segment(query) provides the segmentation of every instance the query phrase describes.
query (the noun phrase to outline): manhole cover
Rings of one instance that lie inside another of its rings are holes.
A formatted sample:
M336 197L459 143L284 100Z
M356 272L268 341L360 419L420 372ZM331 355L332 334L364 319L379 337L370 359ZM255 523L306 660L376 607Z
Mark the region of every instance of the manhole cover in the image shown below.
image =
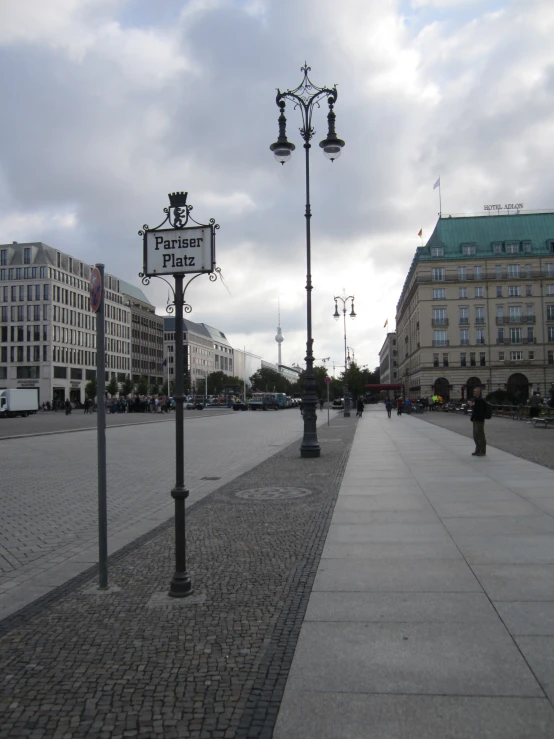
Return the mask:
M239 491L235 494L237 497L256 500L293 499L310 495L313 491L305 488L287 487L275 487L267 487L250 489Z

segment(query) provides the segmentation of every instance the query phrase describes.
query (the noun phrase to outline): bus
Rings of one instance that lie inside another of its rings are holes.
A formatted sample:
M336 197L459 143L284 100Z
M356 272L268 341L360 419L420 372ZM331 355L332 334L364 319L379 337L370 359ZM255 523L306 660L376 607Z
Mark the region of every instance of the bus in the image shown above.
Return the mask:
M286 394L282 393L268 393L254 392L248 403L250 410L256 410L260 409L264 411L270 409L278 410L287 407L287 403Z

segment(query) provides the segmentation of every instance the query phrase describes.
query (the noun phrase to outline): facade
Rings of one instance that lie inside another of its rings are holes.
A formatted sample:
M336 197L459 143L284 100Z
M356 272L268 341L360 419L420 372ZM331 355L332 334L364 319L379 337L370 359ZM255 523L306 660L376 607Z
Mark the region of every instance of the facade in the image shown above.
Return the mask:
M96 316L90 309L89 286L91 266L41 242L0 244L0 388L36 387L39 391L39 402L62 402L67 398L76 403L85 401L85 384L96 376ZM121 383L130 372L131 359L130 342L130 310L124 303L118 279L105 273L106 380L115 379Z
M458 400L470 397L474 386L481 386L485 393L506 389L523 402L534 390L543 396L549 394L554 378L554 212L520 213L510 214L457 217L441 215L426 246L418 247L397 305L398 376L407 394L414 397L427 397L436 393L447 399Z
M147 299L142 290L120 279L120 289L123 295L124 305L130 309L131 317L131 379L135 387L144 376L147 381L149 389L158 388L163 384L163 360L164 356L163 333L163 317L156 315L154 306Z
M214 358L214 371L221 371L231 376L235 376L234 351L224 333L218 329L207 324L203 323L204 328L208 331L213 340Z
M380 375L380 382L384 384L396 383L398 374L397 340L397 336L395 332L389 332L379 353Z
M204 379L215 369L215 361L214 342L210 333L203 324L197 324L184 318L183 344L184 348L184 364L185 390L194 392L198 386L199 380ZM164 317L164 382L172 383L175 378L175 344L177 340L175 333L175 317Z

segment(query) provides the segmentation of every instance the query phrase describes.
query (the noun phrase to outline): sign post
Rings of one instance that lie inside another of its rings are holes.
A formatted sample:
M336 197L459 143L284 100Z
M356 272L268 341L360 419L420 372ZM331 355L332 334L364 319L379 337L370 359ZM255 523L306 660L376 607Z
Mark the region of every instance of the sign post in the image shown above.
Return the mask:
M106 468L106 433L105 398L105 321L104 298L104 264L97 264L92 271L89 284L91 309L96 315L96 329L97 339L96 356L97 378L97 455L98 477L98 514L99 536L99 589L108 589L107 542L107 491Z
M152 229L145 225L139 233L143 238L143 271L140 276L144 285L149 285L151 277L159 277L165 281L165 275L173 275L175 282L173 303L167 306L167 313L175 313L175 380L174 384L175 416L175 460L176 464L175 485L171 491L175 504L175 571L171 579L168 595L172 597L186 597L193 592L192 583L186 568L185 501L189 494L184 482L184 344L184 312L189 313L193 310L185 301L185 295L188 285L201 274L208 273L210 281L215 281L220 270L215 265L215 231L219 227L212 218L208 224L197 224L190 216L192 206L187 204L187 192L169 194L170 206L164 209L167 218L157 227ZM184 286L185 274L193 275ZM188 221L192 221L197 225L187 227Z

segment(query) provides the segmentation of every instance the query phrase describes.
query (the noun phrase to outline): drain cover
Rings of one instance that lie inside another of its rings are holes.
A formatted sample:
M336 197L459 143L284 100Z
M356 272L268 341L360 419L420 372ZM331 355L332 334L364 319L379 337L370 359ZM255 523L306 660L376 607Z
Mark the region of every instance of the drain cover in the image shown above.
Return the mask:
M305 488L287 487L267 487L250 489L239 491L235 494L237 497L255 500L261 500L292 499L310 495L313 491Z

